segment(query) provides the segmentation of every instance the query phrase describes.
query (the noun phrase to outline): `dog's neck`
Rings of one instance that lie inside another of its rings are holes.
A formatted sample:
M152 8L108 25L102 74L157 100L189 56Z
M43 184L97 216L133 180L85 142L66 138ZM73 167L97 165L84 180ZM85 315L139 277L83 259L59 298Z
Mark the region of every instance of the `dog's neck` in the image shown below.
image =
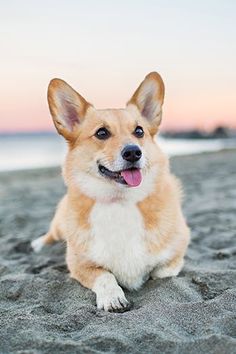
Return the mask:
M108 204L121 203L126 201L127 199L124 193L119 193L107 194L95 196L94 197L89 195L84 191L78 188L69 187L67 193L68 195L70 200L73 200L73 204L76 205L81 204L78 202L82 199L84 199L87 201L91 200L91 203L96 204L94 203Z
M125 198L121 196L117 195L118 196L114 196L101 198L98 199L97 202L107 204L119 203L125 200Z

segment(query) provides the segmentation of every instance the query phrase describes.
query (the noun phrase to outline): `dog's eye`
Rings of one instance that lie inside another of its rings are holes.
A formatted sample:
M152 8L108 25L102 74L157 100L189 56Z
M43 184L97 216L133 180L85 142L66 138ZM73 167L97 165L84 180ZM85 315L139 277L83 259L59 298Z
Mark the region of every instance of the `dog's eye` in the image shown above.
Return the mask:
M100 128L100 130L99 128L95 134L96 138L101 139L99 140L104 140L109 138L111 135L109 131L105 128Z
M141 126L137 126L135 129L133 134L138 138L142 138L144 136L144 132L142 127Z

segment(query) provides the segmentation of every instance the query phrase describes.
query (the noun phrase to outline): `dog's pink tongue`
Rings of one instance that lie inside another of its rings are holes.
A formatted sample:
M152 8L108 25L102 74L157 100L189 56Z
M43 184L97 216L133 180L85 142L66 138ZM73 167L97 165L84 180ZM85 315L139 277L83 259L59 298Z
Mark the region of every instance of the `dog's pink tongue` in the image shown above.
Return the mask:
M140 169L135 169L131 170L125 170L121 172L121 174L124 179L128 185L133 187L137 186L141 183L142 179L142 175Z

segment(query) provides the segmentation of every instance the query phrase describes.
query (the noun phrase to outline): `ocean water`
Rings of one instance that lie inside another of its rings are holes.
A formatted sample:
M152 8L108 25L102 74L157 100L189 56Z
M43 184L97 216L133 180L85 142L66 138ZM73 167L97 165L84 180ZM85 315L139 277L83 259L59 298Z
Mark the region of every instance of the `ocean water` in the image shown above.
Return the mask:
M15 135L5 135L0 136L0 171L5 171L18 170L54 166L62 165L67 149L67 145L63 138L55 134L27 134L25 135L17 134ZM228 147L236 146L236 142L229 142L229 140L222 139L202 140L180 139L167 139L160 136L157 138L162 150L170 156L194 154L211 151L218 151Z

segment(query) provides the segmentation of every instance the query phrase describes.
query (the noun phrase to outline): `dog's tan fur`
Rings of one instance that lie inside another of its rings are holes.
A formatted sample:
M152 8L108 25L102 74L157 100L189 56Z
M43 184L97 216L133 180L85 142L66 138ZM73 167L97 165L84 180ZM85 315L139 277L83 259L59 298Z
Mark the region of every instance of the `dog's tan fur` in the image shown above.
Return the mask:
M127 301L115 278L124 286L132 288L138 288L144 280L136 278L129 279L128 261L125 257L119 260L121 265L127 261L127 275L111 274L113 269L108 263L95 261L96 257L91 257L91 250L96 239L94 228L96 221L96 205L101 206L110 218L108 205L122 211L123 205L132 205L134 215L138 215L140 224L143 229L142 234L137 239L146 258L151 260L139 271L148 272L154 278L175 275L179 272L183 264L183 259L189 240L189 230L182 215L181 206L181 189L179 181L169 172L168 160L158 147L155 141L161 118L164 95L164 84L159 74L150 72L128 103L126 109L117 109L97 110L80 95L62 80L56 79L52 80L49 86L48 95L49 106L58 132L63 135L68 142L68 152L63 172L68 191L60 203L48 233L41 238L41 245L51 243L60 239L67 240L67 264L72 277L76 279L84 286L94 290L97 295L97 306L106 310L118 310L127 308ZM147 162L143 168L143 180L150 178L150 183L141 187L129 188L122 186L116 186L116 182L106 180L94 170L94 162L99 159L103 159L107 164L112 165L124 144L138 144L147 155ZM111 133L111 137L105 141L99 140L93 135L100 127L106 127ZM142 126L144 130L144 138L138 140L132 133L136 126ZM110 241L110 235L103 235L100 229L98 237L107 238L107 245ZM114 215L114 224L119 219L119 215ZM126 224L129 230L129 221L123 216ZM119 232L115 231L119 239ZM113 221L109 219L108 223Z

